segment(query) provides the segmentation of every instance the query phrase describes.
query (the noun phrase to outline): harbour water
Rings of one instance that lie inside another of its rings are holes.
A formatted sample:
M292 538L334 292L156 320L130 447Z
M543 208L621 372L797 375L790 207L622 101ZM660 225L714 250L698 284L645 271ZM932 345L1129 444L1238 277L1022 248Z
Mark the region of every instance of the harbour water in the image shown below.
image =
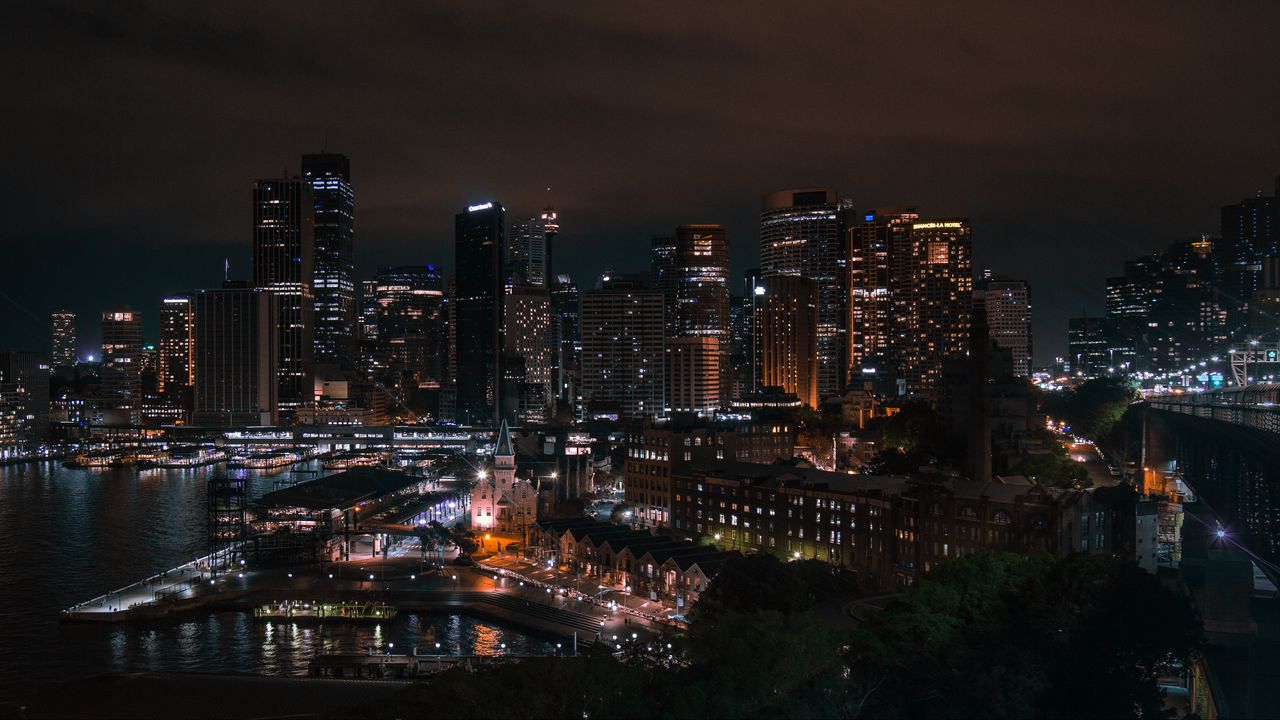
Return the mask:
M68 469L53 461L0 467L0 700L8 700L34 686L101 672L152 671L219 672L302 675L315 652L357 652L394 643L397 652L416 646L433 652L435 643L458 652L485 654L505 643L507 653L550 653L555 644L489 623L458 615L402 615L387 623L358 625L306 625L255 623L246 613L214 613L149 624L92 625L59 623L61 609L206 554L205 482L214 472L232 472L219 465L190 469ZM269 492L284 475L250 475L252 495ZM317 462L300 465L299 479L314 478Z

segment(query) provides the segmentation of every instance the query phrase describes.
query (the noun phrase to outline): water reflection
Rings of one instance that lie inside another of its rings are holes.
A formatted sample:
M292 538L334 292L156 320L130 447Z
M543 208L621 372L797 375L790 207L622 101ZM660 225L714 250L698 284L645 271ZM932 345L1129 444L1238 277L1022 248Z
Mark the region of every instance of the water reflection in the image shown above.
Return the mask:
M204 554L206 542L205 484L222 466L174 469L69 469L53 462L0 467L0 577L0 680L0 701L11 699L21 688L99 672L155 670L303 674L314 652L362 652L394 642L396 650L434 652L437 641L444 652L472 652L506 642L509 652L548 652L555 644L525 638L513 632L458 616L400 616L388 623L376 625L276 626L256 622L242 613L223 613L155 625L68 625L57 622L61 609ZM265 476L249 472L251 497L271 491L286 475ZM318 469L318 463L307 463L301 469ZM298 480L315 476L298 472Z

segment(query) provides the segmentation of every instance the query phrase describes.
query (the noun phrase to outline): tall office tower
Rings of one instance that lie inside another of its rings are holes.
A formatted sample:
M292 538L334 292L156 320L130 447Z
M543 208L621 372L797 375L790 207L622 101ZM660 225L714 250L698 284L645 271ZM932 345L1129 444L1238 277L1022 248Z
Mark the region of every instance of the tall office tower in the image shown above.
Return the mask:
M375 329L379 358L397 369L410 383L422 387L438 388L444 381L447 361L446 332L443 280L436 266L429 264L379 268L374 285Z
M356 356L356 338L357 308L354 272L354 191L351 183L349 158L341 154L306 154L302 158L302 178L311 187L314 210L314 268L312 286L315 318L314 337L314 362L352 367Z
M1031 368L1032 348L1030 289L1026 281L994 276L985 273L974 299L981 301L985 314L986 327L984 339L1009 352L1012 361L1014 374L1028 377Z
M501 357L504 344L502 334L506 212L500 203L489 201L470 206L455 217L456 294L453 298L457 322L456 333L456 409L458 422L470 425L497 425L500 404Z
M36 352L18 351L0 351L0 456L4 455L6 447L33 447L46 439L48 434L50 402L49 393L50 366Z
M76 365L76 342L75 313L67 310L60 310L52 313L52 345L51 360L54 367L72 366Z
M665 331L668 337L678 337L677 295L680 274L678 270L677 241L675 236L654 236L651 241L650 261L651 265L650 278L650 287L663 293L666 308Z
M554 276L550 274L552 243L558 232L558 217L554 208L547 207L537 216L513 223L507 250L508 276L512 284L541 288L548 288L548 283L554 281Z
M143 346L140 314L127 308L115 308L102 313L102 387L104 416L106 424L139 424L141 420L141 383Z
M193 385L196 369L194 361L194 329L193 302L190 296L182 295L162 299L160 319L160 337L158 359L157 388L159 392L179 395Z
M953 218L912 222L910 232L912 280L905 294L909 302L907 318L908 339L903 366L906 393L910 394L933 393L941 378L943 363L950 358L964 355L968 348L973 298L970 225L967 219Z
M550 285L554 285L558 277L554 268L554 246L560 227L558 213L552 206L548 205L539 215L545 238L545 281Z
M314 312L312 290L314 272L314 204L311 185L295 177L291 179L257 181L254 190L254 234L253 285L279 295L278 344L278 380L277 401L281 407L280 420L291 419L297 408L314 401Z
M899 337L895 335L895 298L893 292L894 248L905 252L910 224L919 217L914 208L879 208L863 213L861 220L848 228L848 354L851 377L861 377L863 370L879 370L881 365L895 365ZM905 267L905 263L899 263L899 270ZM909 281L902 284L909 289Z
M583 292L581 296L581 395L588 415L599 416L638 417L660 414L663 408L664 322L664 297L661 291L644 289L632 279L602 281L602 288Z
M792 275L808 278L816 284L819 314L817 329L818 393L821 399L837 394L843 389L847 370L847 275L845 225L852 203L837 198L835 191L828 188L802 188L771 193L763 197L760 244L762 276Z
M668 338L666 342L664 371L665 379L666 408L670 414L691 413L704 416L713 416L721 404L721 381L720 376L722 352L720 338L706 336L692 336L679 338Z
M676 232L676 335L682 337L714 337L727 344L729 333L729 287L728 248L724 230L721 225L681 225Z
M278 351L276 346L281 336L277 328L283 297L268 290L250 287L245 281L227 281L218 289L200 290L194 298L196 365L197 369L192 421L195 425L229 427L251 425L275 425L278 413Z
M553 321L551 306L551 295L545 288L516 286L509 289L504 301L504 320L505 352L508 356L521 358L524 371L518 381L539 387L544 402L554 397L557 380L558 340L558 322Z
M1134 358L1134 349L1125 335L1110 318L1086 317L1068 319L1068 359L1073 374L1079 377L1095 377L1109 374L1109 367L1113 371L1116 366L1125 362L1132 362Z
M1254 197L1221 208L1221 242L1216 245L1215 252L1223 275L1217 283L1230 301L1228 322L1232 333L1239 335L1246 331L1249 297L1260 285L1261 264L1265 258L1280 255L1280 177L1276 177L1276 192L1268 198L1259 190Z
M552 306L557 326L557 372L555 397L559 403L571 408L575 407L579 393L581 346L580 323L581 301L578 287L569 275L558 275L551 294Z
M363 375L368 379L376 370L374 357L378 351L377 342L377 325L379 313L379 306L377 302L377 279L360 280L360 306L359 329L360 369Z
M754 390L752 370L752 343L754 319L754 304L755 296L753 291L750 295L742 296L735 295L730 297L730 336L728 346L729 364L727 370L730 376L727 380L730 394L726 400L736 400L743 394Z
M819 405L817 344L818 300L817 285L811 280L797 275L774 275L761 279L762 291L757 295L755 332L759 357L757 364L761 387L777 387L796 396L803 404L816 409Z

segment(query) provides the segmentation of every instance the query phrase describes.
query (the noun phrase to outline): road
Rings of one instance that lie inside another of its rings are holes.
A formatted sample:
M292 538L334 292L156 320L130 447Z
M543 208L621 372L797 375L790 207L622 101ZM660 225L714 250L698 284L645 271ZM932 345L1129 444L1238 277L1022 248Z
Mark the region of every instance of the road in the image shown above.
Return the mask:
M1108 466L1095 445L1089 441L1079 442L1073 439L1067 439L1064 443L1072 459L1082 464L1088 472L1094 487L1101 487L1117 485L1123 482L1123 477L1112 475Z

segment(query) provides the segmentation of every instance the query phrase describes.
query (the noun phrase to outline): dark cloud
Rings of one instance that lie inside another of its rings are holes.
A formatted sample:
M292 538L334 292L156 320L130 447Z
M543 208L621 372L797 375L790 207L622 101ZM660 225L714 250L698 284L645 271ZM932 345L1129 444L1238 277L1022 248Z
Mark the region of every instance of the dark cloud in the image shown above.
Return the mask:
M927 214L967 214L974 220L977 263L1033 282L1038 353L1042 360L1063 348L1066 316L1101 309L1103 279L1125 259L1184 236L1217 229L1217 207L1268 186L1280 167L1280 94L1272 43L1280 6L1273 3L617 3L297 3L45 2L8 8L0 32L10 73L0 103L5 122L0 239L12 257L0 302L25 309L0 315L2 344L43 348L47 332L35 319L64 304L88 316L117 301L153 311L161 294L218 282L224 256L247 275L251 181L297 167L300 153L327 147L350 155L357 188L357 253L362 274L385 262L451 261L452 213L475 198L494 195L516 213L532 213L551 197L565 222L560 266L585 279L605 265L643 267L648 237L681 222L724 222L738 270L755 263L759 195L789 185L832 184L860 205L915 203Z

